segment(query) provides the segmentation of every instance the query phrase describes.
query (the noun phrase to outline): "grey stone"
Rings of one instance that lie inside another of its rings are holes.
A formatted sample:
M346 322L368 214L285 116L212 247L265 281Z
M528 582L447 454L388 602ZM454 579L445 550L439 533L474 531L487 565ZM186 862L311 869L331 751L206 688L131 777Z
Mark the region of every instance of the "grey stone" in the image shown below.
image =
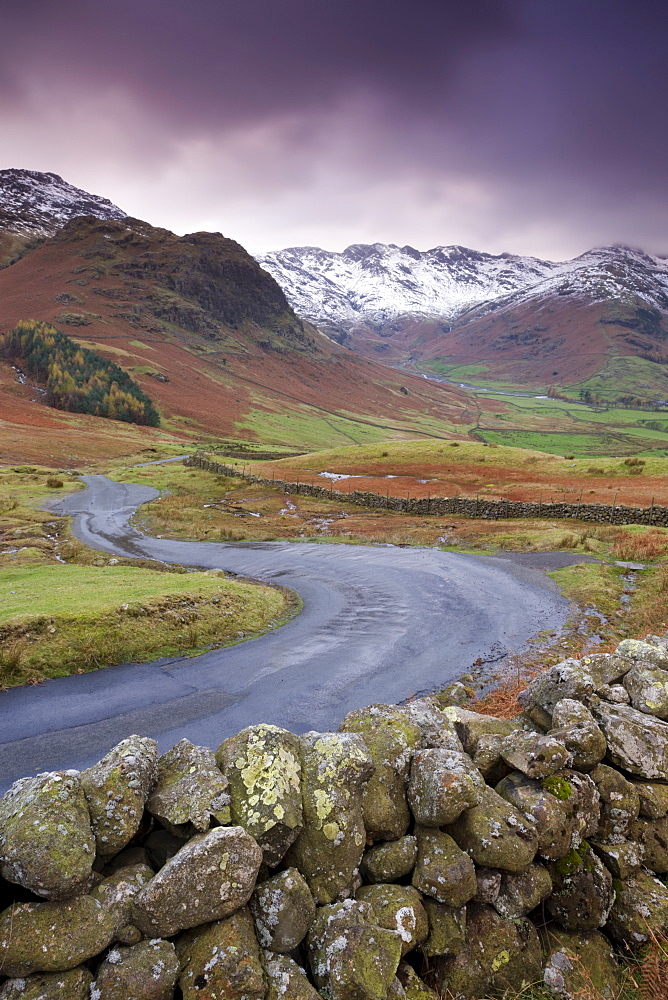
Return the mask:
M43 973L23 978L8 979L0 988L0 1000L90 1000L93 978L89 971L81 966L65 972Z
M552 892L545 902L546 910L567 930L576 931L596 929L605 925L615 898L611 875L585 841L578 850L573 850L565 857L547 866L552 880Z
M209 748L196 746L184 738L157 761L157 781L145 807L166 827L187 826L189 832L205 832L210 828L212 818L222 825L229 824L231 819L227 781L217 766L214 754Z
M649 941L652 936L664 936L668 930L668 888L659 880L647 873L640 871L621 882L615 883L616 898L606 925L606 931L619 945L637 948Z
M546 777L562 769L569 763L570 755L563 743L551 736L528 732L516 732L506 738L501 749L501 755L510 766L532 778L541 778Z
M600 819L595 839L603 843L622 842L626 837L631 823L638 817L640 805L639 794L635 785L627 780L614 768L601 764L592 771L590 776L595 783L600 796L601 810Z
M397 840L378 844L367 850L363 856L360 868L361 874L368 883L382 883L393 882L410 874L414 869L417 857L417 841L414 835L407 835Z
M315 915L316 909L315 903L306 882L296 868L290 868L259 884L250 900L250 910L255 920L257 937L262 948L278 953L285 953L294 950L304 939Z
M579 771L589 771L602 760L606 752L606 742L605 737L590 711L582 703L569 699L563 699L556 704L552 717L552 728L548 733L561 742L570 753L572 766Z
M668 724L625 705L613 705L602 702L594 710L594 714L606 737L608 748L608 756L613 764L641 778L650 780L657 779L668 781Z
M423 904L428 918L429 932L428 936L421 946L421 950L427 957L442 956L449 956L453 957L459 953L464 946L466 925L466 906L452 907L425 897Z
M428 918L419 892L411 886L400 886L393 884L377 884L372 886L363 886L357 890L356 898L371 904L376 923L381 927L398 933L402 943L401 952L405 954L427 939L429 931Z
M514 919L525 916L542 903L552 891L552 880L546 868L541 863L533 863L525 871L517 873L503 873L501 887L493 906L500 915L506 919Z
M485 783L483 778L467 755L443 749L428 749L416 752L411 765L408 792L409 805L417 823L424 826L440 826L450 824L459 817L461 813L480 802Z
M598 997L602 1000L617 1000L622 979L620 966L608 939L599 930L570 932L551 924L542 935L544 966L543 982L548 991L561 1000L583 1000L584 996Z
M413 886L424 894L455 908L462 906L476 895L477 885L474 866L470 858L456 843L450 835L434 828L416 827L416 834L418 842L418 856L412 879Z
M668 671L644 662L636 662L633 667L624 678L624 686L629 694L632 706L642 712L664 720L668 718Z
M171 942L155 939L142 941L130 947L117 947L109 952L98 970L95 985L95 992L91 989L91 997L95 996L102 1000L129 1000L134 997L143 1000L172 1000L179 973L179 965L174 946Z
M242 908L227 918L185 932L176 940L176 949L181 968L179 982L184 1000L265 1000L267 989L260 950L255 936L252 918L247 908Z
M492 789L486 786L480 804L463 813L456 822L449 827L449 832L461 849L467 852L477 865L515 872L521 871L533 861L538 847L538 837L533 824L528 824L522 813Z

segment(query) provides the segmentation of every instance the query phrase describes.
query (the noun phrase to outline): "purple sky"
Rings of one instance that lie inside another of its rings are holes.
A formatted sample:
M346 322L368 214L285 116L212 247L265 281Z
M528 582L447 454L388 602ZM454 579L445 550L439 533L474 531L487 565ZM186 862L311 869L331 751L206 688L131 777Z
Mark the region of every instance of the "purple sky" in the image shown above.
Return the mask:
M664 0L159 0L0 0L0 166L52 170L75 184L112 199L129 213L180 233L202 229L220 230L256 252L307 243L340 250L349 243L383 241L426 248L455 242L494 252L506 250L553 258L570 257L594 245L623 242L668 255L668 6Z

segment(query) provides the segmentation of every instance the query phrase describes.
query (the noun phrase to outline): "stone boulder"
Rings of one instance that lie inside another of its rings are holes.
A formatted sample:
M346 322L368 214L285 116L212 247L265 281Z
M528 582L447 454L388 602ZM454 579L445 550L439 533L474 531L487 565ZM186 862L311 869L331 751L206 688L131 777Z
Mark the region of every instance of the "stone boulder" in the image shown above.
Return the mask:
M525 871L517 873L502 872L501 885L497 896L492 905L497 912L505 919L514 919L525 916L537 907L548 897L552 890L552 881L549 873L545 866L539 863L533 863Z
M377 924L381 927L398 933L402 943L401 952L405 954L423 942L429 934L428 918L419 892L411 886L400 886L392 884L364 886L357 890L356 898L370 904Z
M622 842L626 837L631 824L636 820L639 814L640 804L639 794L635 785L627 780L615 768L600 764L589 774L596 785L600 798L601 808L600 819L596 835L597 841L612 844Z
M142 941L130 947L118 947L108 952L97 973L95 987L90 996L98 996L100 1000L128 1000L135 997L144 1000L172 1000L175 986L179 975L179 963L174 946L171 942L156 939Z
M184 1000L264 1000L267 990L260 949L255 935L253 921L247 908L239 910L228 918L193 929L179 936L176 942L176 950L181 969L179 984Z
M453 957L459 953L464 946L466 926L466 906L451 907L426 897L422 901L428 919L429 931L427 939L421 943L421 950L426 957L447 956Z
M668 873L668 817L664 817L658 820L651 820L639 819L632 823L629 832L629 838L639 849L644 865L654 873L664 875Z
M570 755L564 744L554 737L530 732L519 731L505 738L500 749L502 758L513 768L520 771L531 778L544 778L564 768L570 762Z
M560 1000L581 1000L588 996L595 996L605 1000L617 1000L621 984L621 970L608 939L600 931L578 932L567 931L555 925L549 925L541 935L544 965L543 982L547 990Z
M421 749L439 748L461 752L463 748L452 722L443 711L439 702L435 695L419 698L397 707L419 730L421 735L420 744Z
M374 769L371 757L360 735L352 733L320 733L310 732L301 737L301 749L304 828L286 856L286 863L298 869L305 878L317 904L329 903L346 894L350 895L366 842L362 808L363 791Z
M16 978L7 980L0 988L0 1000L90 1000L93 978L89 971L81 966L65 972L43 973L30 976L26 978Z
M229 781L232 821L246 829L262 848L265 861L271 868L279 863L302 829L301 771L299 738L287 731L271 725L256 725L245 729L221 743L216 752L217 765Z
M475 753L479 739L483 736L491 735L505 737L516 731L520 727L512 720L499 719L488 715L481 714L458 706L449 706L443 709L443 714L453 727L462 744L464 751L472 757Z
M570 755L572 765L576 770L588 772L604 758L607 747L605 737L590 711L586 706L572 699L562 699L555 706L552 716L552 727L548 734L564 744Z
M460 848L468 853L476 865L514 872L522 871L534 860L538 847L538 837L533 824L529 824L521 812L489 787L485 785L480 804L463 813L456 822L449 827L449 832Z
M637 710L664 720L668 719L668 670L655 667L648 663L636 662L624 678L624 686L629 695L631 704Z
M227 781L216 764L215 756L209 748L196 746L185 738L158 759L156 783L145 807L165 828L170 829L178 835L184 833L205 832L210 828L212 819L221 825L228 825L231 819L230 800Z
M612 844L590 841L590 845L593 851L602 862L615 880L624 879L638 871L644 865L645 849L642 843L633 840L631 841L624 841Z
M323 906L318 910L307 939L309 962L317 988L333 1000L386 1000L389 991L394 982L402 950L402 940L399 932L379 927L376 923L372 907L367 903L348 899L341 903Z
M641 782L635 781L634 784L638 793L640 802L640 816L653 820L662 818L668 814L668 785L651 782Z
M519 811L524 816L531 819L538 840L537 853L546 860L556 860L568 853L571 848L576 828L575 809L576 793L570 783L559 782L552 778L547 780L548 787L544 787L543 783L529 778L520 772L513 772L496 785L496 792Z
M84 889L90 882L95 851L95 840L92 832L86 799L77 772L50 772L17 781L0 801L0 874L9 881L21 885L36 895L50 899L66 898Z
M418 843L418 856L412 879L413 886L425 895L455 908L461 907L476 895L477 883L474 864L468 854L458 846L454 839L446 833L434 828L416 827L415 831Z
M541 949L537 931L528 919L504 920L490 907L474 903L468 908L465 946L455 958L435 960L436 981L440 990L468 1000L506 989L518 992L542 978Z
M604 685L614 685L619 682L633 665L633 659L621 653L618 646L616 653L598 653L585 655L580 662L593 678L596 685L597 693Z
M397 976L403 988L406 1000L438 1000L437 995L423 982L412 967L406 962L401 962L399 966Z
M364 853L360 867L361 874L368 883L386 883L396 881L410 874L414 869L417 857L417 841L414 835L407 835L394 841L376 844Z
M545 902L546 909L563 928L570 931L593 930L604 926L615 899L612 876L585 841L580 848L572 851L563 858L548 865L548 870L552 879L552 892Z
M117 854L126 846L138 830L144 810L145 803L153 787L157 771L157 742L148 738L134 735L122 741L99 762L81 773L81 782L87 801L98 854L105 856Z
M307 975L303 968L287 955L265 951L263 955L263 962L268 987L266 996L266 1000L320 1000L320 996L308 980Z
M599 685L585 665L579 660L568 658L545 671L541 672L520 695L518 699L523 708L539 707L551 716L558 702L564 699L574 700L589 705L592 700Z
M668 670L668 654L664 641L658 640L659 644L655 644L657 637L652 637L655 641L650 642L632 639L623 640L617 647L616 654L635 662L639 661L659 668Z
M374 705L370 707L348 713L340 727L340 732L358 733L367 748L375 769L363 792L363 816L367 837L372 840L394 840L406 833L410 822L410 815L406 799L406 788L412 752L421 744L421 730L402 710L386 705Z
M626 879L615 884L616 897L607 922L606 931L620 946L636 949L646 943L654 936L664 936L668 931L668 888L659 880L648 873L640 871Z
M605 735L608 747L608 757L614 765L640 778L649 780L658 779L668 782L668 724L628 706L602 702L594 708L593 713Z
M261 947L276 953L285 953L293 951L305 938L316 912L316 906L307 884L296 868L289 868L258 885L250 901L250 909L255 921L257 937Z
M262 851L245 829L238 827L217 827L207 833L195 836L171 859L139 894L135 901L135 922L144 933L152 937L170 937L182 930L205 923L222 919L247 903L253 891L262 859Z
M485 784L484 779L466 754L442 749L426 749L418 752L414 755L410 770L410 779L408 787L408 801L415 820L419 825L436 827L452 823L466 810L480 802Z

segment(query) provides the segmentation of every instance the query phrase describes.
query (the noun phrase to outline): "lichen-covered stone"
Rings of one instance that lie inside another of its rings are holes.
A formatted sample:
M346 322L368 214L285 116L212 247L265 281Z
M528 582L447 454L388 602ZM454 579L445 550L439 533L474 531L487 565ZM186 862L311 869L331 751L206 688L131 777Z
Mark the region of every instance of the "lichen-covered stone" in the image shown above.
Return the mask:
M630 697L628 692L624 686L620 684L611 685L605 684L597 689L597 695L603 700L618 704L630 704Z
M310 732L301 737L302 780L304 828L286 856L286 863L297 868L305 878L317 903L328 903L353 890L354 877L362 856L366 839L362 811L362 794L374 766L368 751L360 736L353 733L322 733Z
M461 752L463 748L451 721L444 713L437 698L433 696L426 696L396 707L419 729L421 736L420 749L441 748Z
M436 980L441 991L449 990L453 996L471 1000L494 991L508 989L518 992L542 978L541 948L536 929L527 919L504 920L490 907L474 903L468 910L465 946L455 958L435 960Z
M265 1000L320 1000L320 996L308 980L305 970L287 955L265 951L263 955L263 961L268 987Z
M0 967L5 975L18 977L37 972L57 972L69 970L101 952L113 941L116 928L115 916L97 900L87 894L70 900L36 903L19 903L11 906L0 914Z
M256 725L245 729L221 743L216 752L216 762L229 781L232 821L244 827L263 849L265 862L272 867L279 863L302 829L301 767L299 738L286 730L270 725Z
M394 841L380 843L367 850L363 856L360 868L361 873L367 883L382 883L393 882L410 874L415 866L417 855L417 839L412 835L407 835Z
M159 871L169 860L175 856L186 843L186 839L175 835L166 830L158 829L149 834L144 842L144 846L148 861L155 871Z
M412 967L406 962L401 962L398 969L397 976L404 990L406 1000L438 1000L436 994L425 984Z
M666 720L668 716L668 670L655 667L648 663L636 662L624 678L624 686L629 694L632 706L642 712Z
M569 763L570 755L565 746L554 737L530 732L516 732L505 738L501 750L502 757L509 765L525 774L531 778L544 778L562 769Z
M505 777L512 769L503 758L502 753L505 743L506 737L499 734L484 734L478 737L472 756L473 763L488 784L493 786Z
M624 879L635 873L643 865L645 852L643 844L632 840L611 844L605 844L590 840L590 846L608 870L614 879Z
M171 859L139 894L135 901L135 922L144 933L152 937L171 937L179 931L212 921L221 920L249 901L262 860L262 853L258 845L242 827L216 827L207 833L195 836Z
M333 1000L385 1000L395 977L401 955L402 943L399 933L382 928L376 924L372 908L368 903L348 899L338 904L322 906L318 911L307 938L309 961L316 987Z
M537 853L546 860L556 860L566 854L571 848L576 830L575 807L577 800L577 793L572 785L564 780L558 783L553 779L547 779L551 787L545 788L541 782L528 778L520 772L513 772L496 785L496 792L526 817L531 817L538 840Z
M640 802L640 817L654 820L662 818L668 814L668 785L651 782L633 782L638 793Z
M559 701L566 699L574 700L589 705L599 684L595 680L590 671L581 661L569 658L538 674L538 675L518 698L521 705L526 709L535 704L551 715Z
M296 868L290 868L257 885L250 902L250 910L255 920L257 937L262 948L279 953L290 952L300 944L306 935L316 912L316 906L307 884Z
M429 749L416 752L411 763L408 799L415 820L421 825L438 827L452 823L465 810L479 803L485 783L480 773L466 754L440 749Z
M475 868L470 857L461 849L450 835L435 828L416 827L415 831L418 842L418 856L412 879L412 885L422 893L440 902L456 908L462 906L476 895L477 887Z
M112 855L118 853L126 846L138 830L142 817L146 800L152 789L157 774L157 743L149 738L133 735L122 741L99 762L81 773L81 782L87 801L98 855Z
M575 828L572 842L572 846L578 846L582 839L593 836L599 828L601 807L599 791L590 774L585 774L572 770L565 770L541 781L544 788L552 788L556 781L558 789L562 781L567 783L574 793L572 800L574 813Z
M95 848L86 801L77 772L49 772L17 781L0 801L0 872L5 879L23 886L35 894L48 899L62 899L81 891L90 881Z
M179 936L175 944L181 967L179 982L184 1000L264 1000L267 990L260 950L255 936L253 921L248 909L244 907L228 918L189 931Z
M90 896L101 903L106 912L111 915L116 929L114 940L118 940L118 932L130 925L134 914L134 901L141 890L151 882L154 876L152 869L145 865L140 864L117 870L108 876L91 890Z
M363 792L363 815L367 837L373 840L392 840L406 834L410 821L410 815L406 799L406 787L412 751L421 744L421 730L402 711L388 705L375 705L348 713L340 727L340 732L358 733L371 756L375 769Z
M664 817L658 820L652 820L638 819L629 826L629 839L637 845L642 852L643 864L654 873L662 875L668 873L668 817Z
M407 953L427 938L429 931L427 915L419 892L410 886L400 886L393 884L379 884L371 886L364 886L357 890L356 898L371 904L376 923L381 927L398 933L402 942L402 955Z
M614 653L598 653L585 655L580 662L585 669L589 672L595 681L597 692L604 684L613 685L624 677L633 664L633 659L620 653L619 649Z
M602 760L606 752L606 740L589 709L584 705L572 699L562 699L555 706L552 716L552 727L548 734L560 741L570 753L572 766L577 770L589 771Z
M218 767L213 753L209 748L196 746L185 738L158 759L156 783L145 807L166 827L185 827L187 832L205 832L210 828L212 816L220 825L230 824L231 816L228 783Z
M650 780L657 779L668 781L668 724L628 706L602 702L593 709L593 713L603 731L607 741L609 758L613 764L641 778Z
M545 866L539 863L533 863L525 871L518 873L503 873L501 886L497 897L493 904L496 911L506 919L513 919L525 916L542 903L552 891L552 881L549 873Z
M549 864L548 868L552 881L552 892L545 904L547 910L565 929L574 931L591 930L604 926L615 898L612 876L585 841L578 850L573 850L559 861Z
M485 735L507 736L517 730L516 724L511 720L500 719L487 715L480 714L458 706L450 706L443 709L443 714L452 725L462 744L464 751L472 757L475 752L479 738Z
M16 978L7 980L0 988L0 1000L90 1000L93 978L89 971L81 966L65 972L45 973L33 975L26 978Z
M442 956L456 956L464 945L466 925L466 906L456 907L451 907L428 898L424 898L423 903L428 919L429 932L426 939L421 946L421 950L427 957Z
M174 990L179 974L179 962L172 942L154 939L142 941L132 947L118 947L110 950L98 970L95 985L95 993L91 990L91 996L98 996L100 1000L129 1000L134 997L143 1000L172 1000Z
M620 945L636 948L648 942L653 935L662 936L668 932L668 888L660 880L641 870L625 880L615 882L615 890L616 898L608 918L606 932Z
M621 842L626 838L630 825L639 815L640 802L638 789L614 768L601 764L594 769L590 775L596 786L599 793L601 806L600 819L595 839L603 843L612 843Z
M629 659L635 662L640 661L662 669L668 669L668 654L664 644L658 645L646 641L631 639L621 641L617 648L616 654Z
M477 865L513 872L523 871L533 860L538 849L538 836L534 828L517 809L493 790L486 786L480 804L465 812L448 830L460 848L468 853Z
M621 983L621 968L616 959L609 941L601 931L577 932L567 931L557 925L550 925L542 935L544 968L543 982L548 991L560 1000L580 1000L588 996L595 996L605 1000L617 1000Z
M477 891L473 901L480 903L487 903L493 905L498 897L500 891L503 873L494 869L482 868L476 868Z

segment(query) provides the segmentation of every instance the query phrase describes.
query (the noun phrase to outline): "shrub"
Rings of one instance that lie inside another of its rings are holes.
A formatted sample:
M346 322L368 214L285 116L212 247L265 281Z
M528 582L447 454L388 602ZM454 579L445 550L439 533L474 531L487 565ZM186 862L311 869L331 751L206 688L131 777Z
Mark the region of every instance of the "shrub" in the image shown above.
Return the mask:
M46 480L46 486L50 488L59 489L64 486L64 481L54 476L49 476Z

